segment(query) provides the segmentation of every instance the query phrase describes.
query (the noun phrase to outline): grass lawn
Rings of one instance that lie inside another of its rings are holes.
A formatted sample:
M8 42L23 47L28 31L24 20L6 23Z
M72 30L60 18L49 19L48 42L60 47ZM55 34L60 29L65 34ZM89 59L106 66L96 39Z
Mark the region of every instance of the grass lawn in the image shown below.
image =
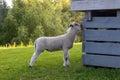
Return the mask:
M34 49L33 47L26 48L22 48L6 49L0 49L0 80L120 80L120 69L116 69L102 68L86 67L82 65L82 61L81 58L82 54L81 49L81 44L76 44L70 51L70 57L71 67L67 68L65 68L61 65L63 65L63 53L62 51L52 52L53 53L45 51L43 54L41 54L35 63L34 67L32 69L28 67L29 65L29 61L33 53Z

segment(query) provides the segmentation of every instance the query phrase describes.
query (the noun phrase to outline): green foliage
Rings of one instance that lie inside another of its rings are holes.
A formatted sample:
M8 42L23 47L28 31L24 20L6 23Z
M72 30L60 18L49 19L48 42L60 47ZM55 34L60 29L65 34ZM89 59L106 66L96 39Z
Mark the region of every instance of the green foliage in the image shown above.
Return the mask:
M44 36L44 30L42 26L36 26L35 30L34 31L32 35L31 33L31 35L33 39L34 40L39 37Z
M33 45L33 43L31 39L29 41L28 47L32 47Z
M5 43L3 41L4 36L3 35L4 31L3 33L2 29L3 31L2 26L3 21L7 14L8 10L7 5L6 7L6 2L3 0L3 4L0 4L0 44L1 44Z
M12 40L12 42L17 42L17 44L20 44L22 41L25 45L25 42L27 45L26 41L27 43L29 39L28 38L28 31L26 27L27 26L21 26L19 27L18 28L17 33L17 37L14 37Z
M69 0L63 1L65 0L52 0L54 1L48 0L43 0L43 2L40 0L13 0L13 4L14 4L13 8L9 10L5 19L4 20L2 27L2 32L3 36L0 39L0 44L12 43L16 42L17 45L19 45L22 41L24 45L30 44L29 43L30 38L33 42L36 38L43 36L54 36L59 35L65 33L66 29L67 29L70 22L72 21L76 21L81 22L82 16L83 18L83 13L79 12L71 12L70 9L70 2Z
M2 26L2 31L3 43L10 43L13 38L17 36L17 25L18 25L15 18L14 17L14 16L9 13L8 13L6 18L4 20Z

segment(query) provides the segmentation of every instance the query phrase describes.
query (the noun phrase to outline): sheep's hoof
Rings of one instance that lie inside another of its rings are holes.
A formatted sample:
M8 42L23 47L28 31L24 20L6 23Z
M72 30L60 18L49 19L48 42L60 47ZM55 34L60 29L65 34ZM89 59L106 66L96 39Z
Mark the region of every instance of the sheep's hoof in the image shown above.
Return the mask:
M29 66L29 68L34 68L31 66Z
M64 68L66 68L70 67L70 65L65 65Z

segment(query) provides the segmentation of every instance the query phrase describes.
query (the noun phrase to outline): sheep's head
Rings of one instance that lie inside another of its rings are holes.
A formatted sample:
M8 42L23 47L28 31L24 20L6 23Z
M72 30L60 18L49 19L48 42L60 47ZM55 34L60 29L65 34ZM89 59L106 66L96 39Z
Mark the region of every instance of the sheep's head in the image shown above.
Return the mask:
M77 30L80 30L81 28L81 24L80 24L76 22L73 22L68 26L74 28Z

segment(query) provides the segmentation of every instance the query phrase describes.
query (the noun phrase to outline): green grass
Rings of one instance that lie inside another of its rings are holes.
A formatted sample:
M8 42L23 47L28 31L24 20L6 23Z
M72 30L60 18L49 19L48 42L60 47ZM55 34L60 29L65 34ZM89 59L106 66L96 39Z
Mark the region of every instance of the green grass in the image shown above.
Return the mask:
M4 49L0 49L0 80L120 80L120 69L116 69L102 68L86 67L82 65L82 62L81 58L82 54L81 49L81 44L75 44L73 48L70 51L70 57L71 67L67 68L65 68L61 65L63 65L63 53L62 51L52 52L53 53L45 51L43 54L41 54L35 63L34 67L32 69L28 67L29 65L29 61L33 53L34 49L33 47L24 48L20 48Z

